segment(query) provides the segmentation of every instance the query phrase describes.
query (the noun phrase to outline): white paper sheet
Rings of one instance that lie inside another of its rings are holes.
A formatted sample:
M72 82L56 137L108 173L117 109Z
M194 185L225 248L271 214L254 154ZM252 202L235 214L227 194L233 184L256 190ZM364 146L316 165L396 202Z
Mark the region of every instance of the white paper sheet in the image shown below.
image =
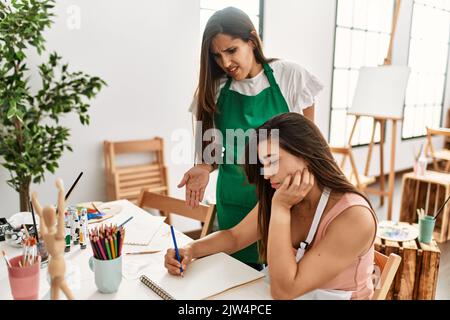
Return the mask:
M136 206L125 200L118 200L107 204L120 204L122 207L122 211L110 219L104 221L97 224L90 225L90 228L104 224L108 225L111 224L115 224L119 225L126 221L131 217L134 217L124 225L125 233L125 239L124 244L145 246L149 244L162 225L166 217L162 216L155 216Z

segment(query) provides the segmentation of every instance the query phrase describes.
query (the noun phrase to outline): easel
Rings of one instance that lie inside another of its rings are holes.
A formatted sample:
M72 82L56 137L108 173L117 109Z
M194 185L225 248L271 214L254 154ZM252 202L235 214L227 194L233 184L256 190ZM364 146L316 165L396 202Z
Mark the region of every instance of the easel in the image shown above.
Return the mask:
M365 116L373 118L373 125L366 163L365 165L364 176L368 177L373 148L375 141L375 132L377 127L377 123L379 123L380 133L380 189L368 188L364 187L364 191L367 193L372 193L380 196L380 205L384 206L384 197L387 195L388 199L387 220L391 220L392 216L393 197L395 177L395 153L397 133L397 122L402 120L402 117L398 117L376 116L367 114L347 112L347 115L353 115L355 118L346 149L347 149L351 149L352 139L358 122L361 117ZM385 134L388 121L392 121L391 152L390 165L388 183L388 190L385 191L384 155ZM389 47L387 55L384 61L384 65L391 65L392 61L392 54L393 42L396 30L401 0L396 0L393 17L391 35ZM348 150L343 156L341 163L341 168L344 168L345 161L348 155L351 154L351 150ZM357 179L357 183L359 186L359 182Z
M379 123L380 133L380 189L370 188L365 188L364 191L368 193L376 194L380 196L380 206L384 205L384 197L388 196L388 201L387 220L391 220L392 214L393 197L395 177L395 155L397 131L397 122L402 120L402 118L396 117L379 117L371 115L349 113L347 114L355 116L355 119L349 139L348 148L351 148L351 143L357 123L362 116L372 117L373 121L373 126L372 131L364 173L364 176L368 176L372 154L374 143L375 145L375 134L377 123ZM392 121L392 133L390 165L388 183L388 190L385 192L384 154L385 136L386 126L388 121ZM345 153L341 161L341 168L343 168L346 160L346 156Z

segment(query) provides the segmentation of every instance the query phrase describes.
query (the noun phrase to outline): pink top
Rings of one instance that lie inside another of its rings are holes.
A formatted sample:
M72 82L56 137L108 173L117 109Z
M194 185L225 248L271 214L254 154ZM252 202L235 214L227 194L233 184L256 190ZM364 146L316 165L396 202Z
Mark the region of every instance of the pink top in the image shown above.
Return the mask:
M372 276L374 269L374 247L375 235L371 246L368 251L358 258L346 269L330 281L320 288L323 289L331 289L338 290L353 291L351 299L371 299L374 290L372 280ZM342 197L321 220L313 242L312 247L316 246L322 239L325 235L328 226L337 216L350 207L355 206L362 206L368 208L372 214L376 223L378 222L375 214L365 199L358 194L350 193L345 193Z

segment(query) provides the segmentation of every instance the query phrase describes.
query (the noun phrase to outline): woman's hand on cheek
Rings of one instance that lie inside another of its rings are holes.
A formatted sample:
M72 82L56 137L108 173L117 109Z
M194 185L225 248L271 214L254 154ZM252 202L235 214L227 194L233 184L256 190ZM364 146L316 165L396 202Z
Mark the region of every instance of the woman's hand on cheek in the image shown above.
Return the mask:
M284 180L282 184L276 191L272 199L272 206L280 206L285 207L289 209L296 204L302 201L312 188L314 184L314 177L306 167L302 172L297 171L294 176L288 175Z

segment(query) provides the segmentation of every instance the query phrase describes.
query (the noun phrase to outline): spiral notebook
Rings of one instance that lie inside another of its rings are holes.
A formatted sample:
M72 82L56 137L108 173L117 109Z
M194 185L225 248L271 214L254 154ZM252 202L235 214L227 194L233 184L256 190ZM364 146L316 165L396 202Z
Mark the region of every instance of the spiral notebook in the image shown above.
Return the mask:
M264 274L252 268L224 253L218 253L213 255L198 259L192 262L184 273L184 277L170 275L166 269L152 270L151 274L145 274L140 277L141 282L148 287L164 300L200 300L209 298L225 291L264 277Z

